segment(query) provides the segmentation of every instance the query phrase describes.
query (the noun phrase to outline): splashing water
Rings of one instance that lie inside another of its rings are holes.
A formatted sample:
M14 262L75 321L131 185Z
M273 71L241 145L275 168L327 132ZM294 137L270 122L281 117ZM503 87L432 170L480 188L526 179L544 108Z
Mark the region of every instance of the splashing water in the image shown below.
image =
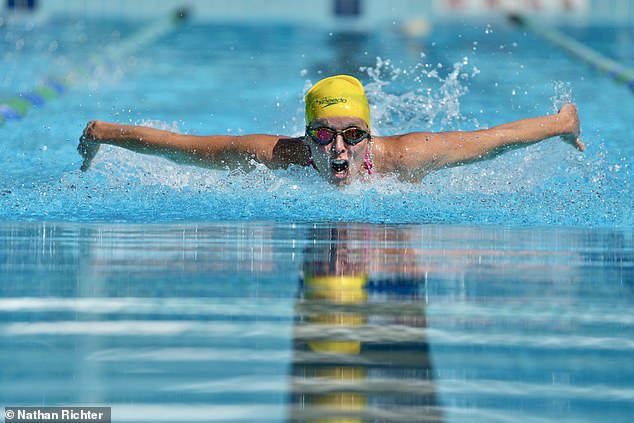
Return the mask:
M176 164L164 158L142 155L118 148L103 146L90 171L82 175L73 165L58 178L43 177L37 182L26 184L18 179L0 195L1 212L4 219L139 222L267 220L284 221L350 221L380 223L429 223L537 225L602 225L626 224L633 221L632 212L623 202L623 195L631 195L630 170L626 164L609 160L605 151L601 149L596 157L581 156L563 142L545 142L528 148L507 153L495 159L458 168L446 169L431 174L418 184L400 182L396 175L378 175L367 182L355 182L344 188L329 186L312 168L292 167L287 170L272 170L252 162L250 169L214 170ZM389 59L377 59L375 67L362 69L370 79L365 88L372 106L374 132L387 135L417 130L454 130L463 125L472 127L473 119L461 114L461 98L468 94L470 84L480 71L465 58L449 67L421 62L406 70L393 66ZM568 84L557 83L552 101L555 107L572 98L572 90ZM179 124L143 119L136 124L180 132ZM298 115L302 108L298 99Z
M466 120L460 113L460 98L468 93L468 82L480 72L477 68L466 69L469 63L468 57L455 64L447 72L441 63L435 66L421 62L408 69L401 69L392 65L391 61L377 58L376 67L360 69L369 75L370 81L366 86L366 92L372 108L373 118L377 126L389 133L400 133L418 130L432 130L439 125L438 130L455 129L458 124ZM424 53L420 58L425 59ZM417 88L411 90L412 86Z
M553 86L555 93L550 99L553 105L553 112L557 112L564 104L569 103L575 103L574 96L573 98L571 85L569 82L561 81L554 81Z

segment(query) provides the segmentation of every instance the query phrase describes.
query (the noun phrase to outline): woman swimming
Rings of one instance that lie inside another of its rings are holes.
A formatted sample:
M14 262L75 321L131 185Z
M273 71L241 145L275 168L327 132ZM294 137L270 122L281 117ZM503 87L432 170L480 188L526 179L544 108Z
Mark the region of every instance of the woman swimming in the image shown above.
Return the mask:
M552 137L559 136L582 152L586 148L579 139L580 125L576 107L569 103L562 106L557 114L529 118L476 131L418 132L387 136L373 136L370 128L370 110L363 86L356 78L346 75L337 75L319 81L306 93L306 131L304 136L295 138L278 135L254 134L237 136L221 135L201 136L181 134L153 128L95 121L90 121L81 136L78 149L83 159L81 170L87 171L101 144L109 144L142 153L158 155L180 162L215 168L231 168L248 165L254 160L271 168L285 168L292 165L314 166L327 181L337 184L346 184L364 175L395 173L403 180L418 181L428 173L441 168L462 165L492 157L513 148L527 146Z

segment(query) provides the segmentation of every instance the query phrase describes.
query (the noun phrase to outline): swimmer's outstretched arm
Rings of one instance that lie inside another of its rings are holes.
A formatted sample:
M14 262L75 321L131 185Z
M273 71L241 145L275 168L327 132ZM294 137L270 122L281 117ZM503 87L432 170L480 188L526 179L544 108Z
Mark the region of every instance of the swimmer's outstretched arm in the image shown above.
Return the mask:
M304 144L295 139L286 137L260 134L237 136L201 136L181 134L147 127L118 124L99 121L90 121L86 127L80 139L78 149L83 159L81 171L88 170L101 144L109 144L145 154L159 155L180 163L184 163L207 167L230 168L247 165L253 160L273 168L305 163L308 159Z
M566 103L556 114L524 119L486 129L469 132L458 131L439 133L417 132L394 137L386 137L377 149L386 155L385 170L398 172L407 179L416 180L433 170L445 167L458 166L490 158L510 149L527 146L552 137L559 136L582 152L586 148L579 139L580 127L576 106Z

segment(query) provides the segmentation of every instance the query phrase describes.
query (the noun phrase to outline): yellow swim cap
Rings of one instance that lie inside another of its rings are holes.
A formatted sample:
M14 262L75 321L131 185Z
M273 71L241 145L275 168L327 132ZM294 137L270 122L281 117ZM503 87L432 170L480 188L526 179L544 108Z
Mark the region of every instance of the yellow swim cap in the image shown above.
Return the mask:
M360 81L352 76L344 75L337 75L320 80L314 84L305 96L306 108L306 121L308 125L314 118L343 116L358 117L365 121L369 129L370 127L370 111L367 98L365 94L364 89Z

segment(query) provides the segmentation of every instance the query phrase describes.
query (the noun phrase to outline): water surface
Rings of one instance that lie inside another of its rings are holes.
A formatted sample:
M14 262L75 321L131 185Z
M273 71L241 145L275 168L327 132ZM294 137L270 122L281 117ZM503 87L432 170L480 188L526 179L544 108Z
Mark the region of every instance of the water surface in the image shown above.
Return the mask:
M557 229L529 230L469 226L334 224L211 223L158 225L7 223L0 226L0 354L3 364L0 379L0 397L5 405L99 404L112 407L115 421L337 421L346 416L363 421L529 422L629 422L634 402L634 320L630 315L634 296L633 235L631 231Z

